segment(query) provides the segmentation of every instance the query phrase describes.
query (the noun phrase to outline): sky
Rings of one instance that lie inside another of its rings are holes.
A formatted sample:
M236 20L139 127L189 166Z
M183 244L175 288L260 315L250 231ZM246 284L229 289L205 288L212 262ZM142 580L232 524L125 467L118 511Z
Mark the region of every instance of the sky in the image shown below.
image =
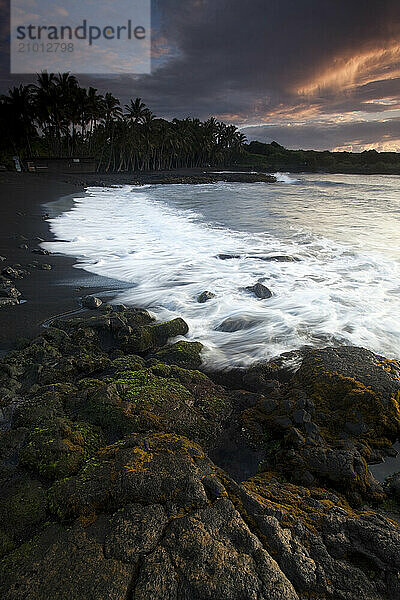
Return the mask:
M239 126L250 140L275 141L289 148L360 151L373 148L384 151L400 151L400 1L393 0L152 0L152 72L148 75L79 75L81 85L92 85L102 92L111 91L125 103L138 95L159 117L198 117L202 119L212 116ZM33 76L9 75L9 12L7 0L0 0L1 26L0 93L5 93L10 86L33 81ZM98 11L108 2L114 0L97 0Z

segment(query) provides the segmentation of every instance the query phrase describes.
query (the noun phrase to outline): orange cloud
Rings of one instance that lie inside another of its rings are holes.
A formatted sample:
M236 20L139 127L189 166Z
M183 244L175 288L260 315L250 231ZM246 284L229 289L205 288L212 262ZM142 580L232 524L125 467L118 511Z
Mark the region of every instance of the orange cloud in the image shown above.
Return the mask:
M345 55L334 59L332 65L315 76L312 80L307 82L295 90L298 94L311 96L319 94L322 90L343 91L348 91L359 85L363 85L377 81L393 79L400 77L400 42L397 40L391 42L385 47L380 47L366 50L356 55L352 56Z
M375 150L379 152L400 152L400 139L397 140L385 141L384 140L368 144L363 143L359 140L354 141L351 143L336 147L331 150L334 152L339 152L343 151L350 152L361 152L365 150Z

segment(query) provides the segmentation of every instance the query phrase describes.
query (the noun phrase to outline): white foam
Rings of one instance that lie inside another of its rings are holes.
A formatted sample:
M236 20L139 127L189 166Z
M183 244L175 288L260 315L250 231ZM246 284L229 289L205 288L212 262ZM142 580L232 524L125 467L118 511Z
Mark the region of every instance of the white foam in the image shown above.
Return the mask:
M398 318L400 295L400 263L384 256L357 252L350 247L307 232L294 230L292 239L283 241L269 233L245 233L205 223L198 213L167 204L152 197L153 189L125 186L121 188L89 188L85 198L77 198L71 210L50 221L52 231L60 241L45 243L43 248L77 257L79 266L91 272L132 283L132 287L118 297L118 302L150 308L158 317L164 319L182 316L190 326L189 339L200 340L206 347L204 358L213 366L246 365L309 344L319 346L340 343L364 346L389 357L400 357L400 322ZM259 281L268 286L274 294L270 299L260 300L242 289ZM232 332L215 330L227 318L243 321L245 329ZM256 259L270 255L286 255L299 257L300 262L268 262ZM217 297L203 304L197 303L197 296L205 290L213 292ZM182 194L181 186L166 186L171 194ZM217 254L233 254L241 257L228 260L218 259ZM195 186L185 186L186 197ZM231 190L222 184L214 190Z
M287 173L275 172L277 173L273 173L273 174L276 178L278 182L282 183L293 184L299 182L299 179L294 178L292 177Z

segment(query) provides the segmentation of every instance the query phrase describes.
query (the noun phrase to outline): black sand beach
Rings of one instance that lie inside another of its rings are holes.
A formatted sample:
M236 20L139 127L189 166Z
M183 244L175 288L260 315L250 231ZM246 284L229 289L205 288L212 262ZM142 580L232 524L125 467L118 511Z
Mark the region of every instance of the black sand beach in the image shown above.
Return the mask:
M0 354L13 348L18 340L31 337L39 331L43 322L55 315L79 309L79 298L86 294L118 288L118 284L115 280L98 277L73 267L76 261L68 257L57 255L42 255L31 252L40 247L41 241L49 241L53 237L44 216L49 210L45 205L72 194L81 195L87 186L156 183L204 183L225 179L236 181L275 180L262 174L227 174L207 173L202 169L184 169L177 171L162 171L142 173L88 174L63 174L57 175L22 173L0 173L0 256L5 258L0 265L1 269L8 266L20 265L23 270L35 259L41 264L51 264L52 270L32 269L28 268L29 275L16 281L16 286L22 294L21 298L24 302L16 306L2 307L0 311Z
M51 264L52 270L28 269L30 274L14 283L21 292L24 303L15 306L3 307L0 312L0 351L3 353L13 347L18 339L30 337L38 332L43 321L54 315L78 308L78 298L85 292L89 293L93 289L83 290L76 289L81 286L88 286L95 278L78 269L73 269L74 260L67 257L54 255L48 256L32 253L40 244L40 240L48 240L52 238L45 217L46 210L43 205L70 194L81 193L83 189L78 183L66 182L48 177L31 174L21 174L3 173L0 177L0 255L6 259L1 264L1 268L18 264L23 268L35 259L41 264ZM28 249L20 247L27 245Z

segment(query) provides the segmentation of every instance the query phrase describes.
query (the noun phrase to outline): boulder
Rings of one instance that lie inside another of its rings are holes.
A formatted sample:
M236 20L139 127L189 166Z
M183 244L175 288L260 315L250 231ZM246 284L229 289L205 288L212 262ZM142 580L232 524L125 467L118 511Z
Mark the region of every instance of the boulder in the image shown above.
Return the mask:
M198 342L191 342L182 341L169 345L152 355L162 363L178 365L179 366L186 369L197 369L201 366L202 362L200 354L203 348L202 344Z
M399 527L386 517L385 506L396 512L398 483L396 475L388 480L384 494L367 475L367 460L387 450L399 433L399 389L400 365L359 348L304 349L234 375L240 390L225 389L197 370L178 367L192 354L199 357L200 347L189 341L155 347L139 356L117 347L118 336L145 330L153 346L168 336L187 329L183 320L157 324L147 312L130 309L112 312L109 307L101 307L95 317L60 321L61 329L53 326L0 360L0 408L7 421L7 430L0 433L0 597L5 600L65 600L119 600L127 597L137 600L209 600L329 598L386 600L399 597L400 545ZM245 460L251 449L263 460L256 473L238 484L218 463L226 454L235 464ZM113 343L105 351L101 341L105 331ZM367 427L349 428L348 424L364 423ZM101 329L91 324L104 318ZM235 444L239 433L243 445ZM368 507L356 508L367 500Z
M207 301L212 299L216 297L217 296L213 293L208 291L204 291L198 296L197 301L200 303L206 303Z
M91 310L94 310L98 308L103 304L102 300L94 296L89 295L82 298L82 306Z
M250 292L254 294L257 297L261 299L267 299L271 297L272 297L273 293L265 286L261 283L259 282L255 284L256 285L246 287L245 289Z
M390 494L393 494L397 501L400 502L400 473L395 473L387 479L386 484L387 489Z
M215 329L217 331L228 332L232 333L238 331L249 329L258 324L260 322L246 316L236 316L234 317L229 317L220 323Z
M280 440L280 450L274 457L274 464L299 481L306 470L321 481L328 481L339 490L345 490L353 502L361 502L361 498L382 499L383 490L368 471L367 462L385 456L385 449L390 450L392 444L400 434L400 416L397 399L400 393L400 365L361 348L342 347L319 349L306 348L293 359L296 368L284 376L282 385L276 388L274 394L275 408L266 412L263 402L244 412L243 417L247 427L259 438L263 431L273 432L274 438ZM243 376L242 381L254 382L259 390L267 390L268 379L276 378L279 371L274 371L272 360L263 367L253 367ZM298 437L287 436L290 419L306 441L299 445ZM275 367L283 366L286 362L278 361ZM294 450L293 439L298 439Z
M301 260L297 257L290 256L284 255L273 255L271 256L259 256L253 257L259 260L260 260L268 262L298 262Z

